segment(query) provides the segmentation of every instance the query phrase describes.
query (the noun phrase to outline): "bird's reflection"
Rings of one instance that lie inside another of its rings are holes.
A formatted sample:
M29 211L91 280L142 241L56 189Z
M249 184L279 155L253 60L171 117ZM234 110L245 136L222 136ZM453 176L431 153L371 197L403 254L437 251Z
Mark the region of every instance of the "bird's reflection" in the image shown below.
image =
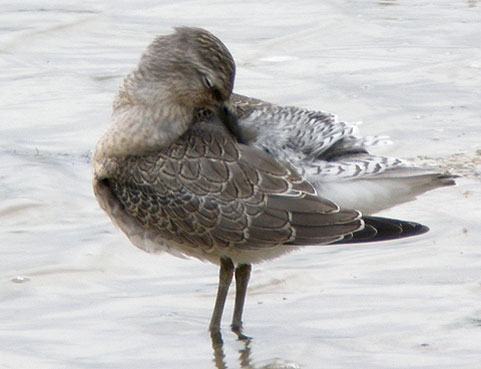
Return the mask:
M217 332L211 335L212 346L213 350L215 367L218 369L227 369L227 366L225 360L226 357L224 352L222 336L220 332Z
M226 358L224 351L224 345L221 332L216 332L211 334L212 347L213 349L215 367L218 369L227 369ZM240 354L239 358L240 368L243 369L255 369L251 364L250 353L251 355L251 347L250 349L251 342L251 338L247 338L239 341L243 342L244 346L239 352Z
M280 360L275 360L268 364L261 367L255 367L252 363L251 355L252 353L252 339L247 338L238 340L243 343L243 348L239 350L239 369L288 369L302 369L298 364L291 362L287 362ZM211 334L211 338L214 358L215 368L218 369L228 369L226 362L226 356L224 350L224 344L222 339L222 335L219 331L215 333Z
M224 345L222 335L220 331L211 334L211 338L213 350L215 367L218 369L227 369L226 356L224 350ZM243 342L243 348L239 352L239 363L241 369L255 369L251 364L251 339L246 337L239 341Z

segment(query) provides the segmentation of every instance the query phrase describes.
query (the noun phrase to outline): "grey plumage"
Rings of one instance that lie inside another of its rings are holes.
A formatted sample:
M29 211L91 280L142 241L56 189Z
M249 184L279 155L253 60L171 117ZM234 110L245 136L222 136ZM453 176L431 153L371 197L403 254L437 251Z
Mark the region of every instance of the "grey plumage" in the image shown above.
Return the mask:
M232 93L235 69L233 58L221 41L205 30L194 28L177 28L174 34L156 38L143 55L137 68L125 78L114 101L111 126L98 142L93 158L93 189L99 204L137 247L149 252L166 251L177 255L194 257L221 265L219 290L210 326L211 332L218 333L225 299L234 266L239 287L232 328L241 336L241 317L251 264L279 256L300 246L404 237L424 232L428 229L415 223L378 218L364 218L354 205L352 209L341 207L328 197L318 196L324 185L317 185L317 176L311 173L317 167L319 176L324 178L332 165L345 172L343 160L367 163L363 170L371 175L383 172L382 166L395 168L399 162L386 160L374 164L380 168L370 169L374 157L369 155L362 141L355 137L352 125L336 122L332 115L295 108L284 108ZM362 175L337 174L348 180Z
M365 214L371 214L391 207L400 203L412 200L418 195L438 187L453 185L455 176L427 168L419 168L400 159L369 154L368 147L382 140L381 138L365 138L358 135L358 125L337 120L336 115L326 112L309 110L291 106L284 107L233 93L231 97L232 104L238 116L239 134L242 141L251 147L268 152L278 160L289 163L312 184L320 196L327 198L346 208L355 208Z

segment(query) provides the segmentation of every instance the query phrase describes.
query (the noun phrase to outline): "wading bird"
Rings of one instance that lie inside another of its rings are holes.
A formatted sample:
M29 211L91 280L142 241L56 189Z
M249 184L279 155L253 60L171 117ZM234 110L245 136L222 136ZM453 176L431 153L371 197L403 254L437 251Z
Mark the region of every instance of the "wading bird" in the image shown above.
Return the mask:
M232 93L236 66L230 52L218 38L203 29L182 27L170 35L157 37L143 54L136 69L125 77L114 102L111 125L98 142L93 156L94 192L100 205L134 245L148 252L166 251L173 254L190 256L220 265L219 287L210 326L211 334L220 336L220 322L229 286L235 273L236 293L232 329L242 339L242 313L252 264L274 258L304 245L323 245L392 239L416 235L427 231L427 227L414 223L365 215L410 199L430 189L453 184L453 177L410 166L400 160L374 156L367 151L365 140L357 135L354 126L337 120L332 114L276 105Z

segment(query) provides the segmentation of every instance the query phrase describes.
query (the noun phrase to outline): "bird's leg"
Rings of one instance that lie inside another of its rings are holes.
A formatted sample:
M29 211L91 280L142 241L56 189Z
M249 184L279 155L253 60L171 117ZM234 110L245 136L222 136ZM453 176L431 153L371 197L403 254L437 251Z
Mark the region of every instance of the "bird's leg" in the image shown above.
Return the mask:
M216 300L209 328L211 335L213 341L222 341L220 331L220 327L222 315L228 291L230 285L232 280L234 269L234 264L230 258L221 258L220 263L219 282Z
M237 267L235 271L236 285L236 294L234 311L232 325L231 324L232 331L238 335L239 339L244 340L249 338L242 334L242 315L246 296L247 288L252 268L250 264L242 264Z

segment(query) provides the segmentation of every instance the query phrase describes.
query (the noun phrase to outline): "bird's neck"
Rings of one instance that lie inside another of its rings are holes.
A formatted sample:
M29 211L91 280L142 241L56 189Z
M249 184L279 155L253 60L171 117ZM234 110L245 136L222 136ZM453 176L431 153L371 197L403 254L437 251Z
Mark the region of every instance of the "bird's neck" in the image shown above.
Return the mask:
M179 138L182 134L186 132L192 123L194 114L193 109L174 103L164 92L162 86L143 86L138 88L126 79L120 89L114 102L112 118L110 125L97 144L93 158L94 162L101 163L113 159L134 155L143 155L164 149Z

